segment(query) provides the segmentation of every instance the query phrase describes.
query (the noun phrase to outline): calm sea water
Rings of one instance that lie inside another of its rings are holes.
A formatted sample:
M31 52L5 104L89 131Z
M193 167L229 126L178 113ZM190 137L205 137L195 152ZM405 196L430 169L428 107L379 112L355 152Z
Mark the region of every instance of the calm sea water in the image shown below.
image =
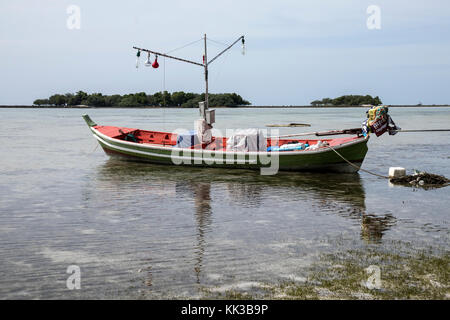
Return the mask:
M191 129L199 112L193 109L112 109L64 110L0 109L0 299L23 298L202 298L202 289L250 288L253 283L304 278L306 269L321 253L368 246L383 247L396 240L408 242L414 247L428 246L447 249L449 242L450 187L430 190L390 186L387 181L365 173L345 174L282 173L276 176L261 176L258 172L145 165L109 159L98 146L81 117L85 111L99 124L171 131L180 128ZM400 133L395 136L372 137L369 143L369 150L363 168L385 175L391 166L420 169L450 177L450 132L436 133ZM310 128L280 128L280 134L320 130L358 127L365 117L365 109L304 109L217 109L217 129L256 127L264 128L265 124L299 122L312 124ZM390 114L402 129L450 128L450 108L391 108ZM68 265L78 265L81 271L81 290L68 290L66 285Z

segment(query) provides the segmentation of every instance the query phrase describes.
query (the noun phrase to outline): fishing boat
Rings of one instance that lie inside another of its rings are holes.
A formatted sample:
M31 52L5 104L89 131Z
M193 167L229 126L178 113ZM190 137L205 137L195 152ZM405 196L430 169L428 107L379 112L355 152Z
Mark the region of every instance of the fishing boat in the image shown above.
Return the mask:
M277 161L279 170L292 171L317 171L356 172L361 165L368 150L367 145L369 136L358 135L351 137L328 139L300 139L266 138L267 149L275 146L291 145L318 146L315 150L307 148L295 150L261 151L239 151L227 150L228 137L212 137L210 144L195 144L189 147L185 148L179 146L179 135L174 133L144 130L132 128L98 125L87 115L83 116L93 135L98 141L103 150L109 155L139 161L161 164L237 168L248 169L273 168ZM350 165L344 158L356 166Z
M231 137L213 136L211 128L215 121L215 111L208 108L208 66L221 55L241 40L243 48L245 44L244 36L240 37L211 60L207 61L207 54L206 35L204 35L204 54L202 63L179 58L151 50L136 47L138 60L141 52L147 52L148 56L146 65L150 64L150 54L155 55L154 68L158 67L157 60L158 56L166 57L204 67L205 83L205 101L199 103L200 119L195 123L196 131L188 133L176 133L145 130L134 128L99 125L92 120L88 115L82 115L93 135L105 152L109 155L139 161L170 165L181 165L206 167L217 167L239 169L260 169L262 174L276 174L278 170L287 171L318 171L357 172L363 161L368 149L367 144L370 135L363 133L361 128L336 131L305 133L295 135L275 136L266 137L258 130L242 131ZM320 136L346 134L346 137L327 139L318 138L308 139L297 137L311 135Z

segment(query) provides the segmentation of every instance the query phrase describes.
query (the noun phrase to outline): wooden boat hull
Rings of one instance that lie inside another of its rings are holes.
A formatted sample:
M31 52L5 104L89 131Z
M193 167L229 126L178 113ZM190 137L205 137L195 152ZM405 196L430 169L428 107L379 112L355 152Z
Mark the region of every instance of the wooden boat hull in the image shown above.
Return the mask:
M216 167L238 169L257 169L273 167L276 160L277 170L288 171L327 171L353 173L359 170L346 162L330 148L321 148L317 150L306 151L256 152L240 152L198 149L177 148L172 145L159 145L126 141L111 137L101 132L96 124L85 119L94 136L107 154L113 156L137 161L168 165L181 165L205 167ZM345 158L360 167L368 150L367 146L368 136L355 138L343 139L341 143L332 147Z

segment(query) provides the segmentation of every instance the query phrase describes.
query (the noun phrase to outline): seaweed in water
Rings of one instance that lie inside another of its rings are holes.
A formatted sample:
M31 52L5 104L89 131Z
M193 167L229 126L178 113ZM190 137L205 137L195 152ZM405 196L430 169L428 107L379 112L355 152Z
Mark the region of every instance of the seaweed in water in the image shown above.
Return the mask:
M442 187L446 186L450 184L450 179L443 176L429 173L425 172L418 172L416 171L413 175L409 175L401 177L393 178L389 179L391 183L396 184L410 185L416 187L421 187L426 188L433 187L431 188L438 187Z

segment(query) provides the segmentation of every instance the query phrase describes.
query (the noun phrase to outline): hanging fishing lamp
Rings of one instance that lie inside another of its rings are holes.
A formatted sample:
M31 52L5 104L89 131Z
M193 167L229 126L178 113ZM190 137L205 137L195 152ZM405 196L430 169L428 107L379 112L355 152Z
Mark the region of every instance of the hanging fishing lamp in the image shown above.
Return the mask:
M159 63L157 61L158 56L156 54L155 58L154 63L153 61L152 67L156 69L157 68L159 67Z
M136 60L136 68L140 67L139 66L139 60L140 54L140 50L138 50L136 56L137 57Z
M153 65L152 64L150 60L150 52L148 52L147 60L145 62L145 66L149 67L149 66Z

